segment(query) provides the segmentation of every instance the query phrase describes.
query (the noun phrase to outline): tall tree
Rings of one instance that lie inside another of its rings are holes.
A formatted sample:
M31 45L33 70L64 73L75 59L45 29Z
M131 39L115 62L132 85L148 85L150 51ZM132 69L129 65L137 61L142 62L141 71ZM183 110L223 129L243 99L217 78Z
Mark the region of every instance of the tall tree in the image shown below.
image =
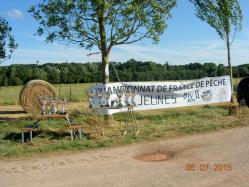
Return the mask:
M12 53L16 49L18 45L15 42L13 35L11 33L12 29L9 25L7 21L2 17L0 17L0 64L4 61L10 58Z
M176 0L83 0L45 0L36 6L32 6L29 10L34 18L39 22L40 26L37 31L38 35L46 35L46 42L63 41L76 44L87 49L91 49L93 46L97 46L102 56L102 82L105 83L109 82L109 55L112 48L117 45L130 44L146 38L152 39L153 43L158 43L160 35L161 35L166 27L166 20L171 16L170 11L176 4Z
M238 0L189 0L195 5L196 9L196 16L207 23L216 30L221 39L225 41L227 49L227 56L229 69L230 69L231 87L232 93L233 91L233 85L232 83L233 77L231 60L230 49L234 39L237 32L241 30L242 26L242 13L239 2ZM231 98L231 103L233 100L231 96Z

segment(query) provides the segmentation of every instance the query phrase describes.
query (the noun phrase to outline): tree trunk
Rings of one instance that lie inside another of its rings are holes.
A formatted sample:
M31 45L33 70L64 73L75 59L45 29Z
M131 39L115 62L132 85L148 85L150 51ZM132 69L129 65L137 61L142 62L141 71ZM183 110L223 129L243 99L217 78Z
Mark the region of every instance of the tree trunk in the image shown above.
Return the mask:
M230 48L229 33L228 35L227 33L227 45L226 43L227 48L227 52L228 62L229 70L231 85L231 98L230 100L232 104L234 102L233 97L233 74L231 62L230 49Z
M101 6L97 8L99 18L99 22L100 40L100 48L102 56L102 70L101 68L102 76L102 83L105 84L109 83L109 57L108 59L109 53L107 49L106 34L105 25L104 12L104 8ZM106 125L110 125L112 120L112 115L105 115L104 117L105 123Z
M109 83L109 59L107 54L103 54L102 52L102 83L104 84Z
M108 54L109 56L107 49L106 36L105 23L103 10L99 10L99 21L100 39L102 59L102 83L104 84L109 83L109 61Z
M105 84L109 83L109 61L108 54L103 54L102 52L102 83ZM110 125L112 122L112 115L105 115L104 117L105 123L106 125Z

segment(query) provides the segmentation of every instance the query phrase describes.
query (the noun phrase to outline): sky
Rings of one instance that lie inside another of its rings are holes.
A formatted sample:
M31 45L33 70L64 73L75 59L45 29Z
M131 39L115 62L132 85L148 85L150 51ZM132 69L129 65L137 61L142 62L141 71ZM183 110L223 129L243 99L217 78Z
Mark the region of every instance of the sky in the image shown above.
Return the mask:
M122 45L114 47L110 54L110 61L124 62L130 59L145 61L153 61L159 63L163 63L167 62L172 65L178 65L196 62L202 63L211 62L218 64L223 64L227 65L227 55L225 43L219 37L215 30L206 23L198 19L195 15L195 10L192 4L187 0L178 0L177 7L172 10L172 17L167 22L167 27L160 39L159 43L155 45L149 40L145 40L129 45ZM74 62L78 62L82 63L89 62L100 62L101 58L100 54L88 56L86 55L91 52L99 52L95 47L90 51L78 47L73 45L67 46L61 43L56 42L51 44L45 42L43 37L35 35L38 24L27 11L31 6L40 2L42 0L0 0L0 16L4 17L9 23L13 30L12 31L16 41L19 45L17 49L9 60L5 61L2 65L19 64L27 64L39 62L40 64L47 63ZM249 0L239 0L243 14L243 29L237 34L231 49L232 61L232 65L249 64Z

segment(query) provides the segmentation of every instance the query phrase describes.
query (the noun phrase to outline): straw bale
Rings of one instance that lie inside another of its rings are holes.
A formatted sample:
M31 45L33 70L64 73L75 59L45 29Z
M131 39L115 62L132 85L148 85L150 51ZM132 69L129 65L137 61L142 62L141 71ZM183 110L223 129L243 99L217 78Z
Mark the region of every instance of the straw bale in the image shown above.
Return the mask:
M20 103L23 108L26 112L36 112L40 111L40 106L38 98L40 96L56 97L57 96L57 92L54 86L47 82L42 80L32 80L25 84L22 89L19 96Z

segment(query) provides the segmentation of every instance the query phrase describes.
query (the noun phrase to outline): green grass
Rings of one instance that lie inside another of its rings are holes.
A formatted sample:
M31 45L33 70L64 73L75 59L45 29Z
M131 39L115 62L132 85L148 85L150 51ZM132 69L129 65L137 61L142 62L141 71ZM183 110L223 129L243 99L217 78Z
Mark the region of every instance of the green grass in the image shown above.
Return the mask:
M77 84L56 84L54 85L56 88L61 97L65 97L69 99L70 101L75 102L87 101L87 97L86 92L85 90L92 86L96 85L96 83L81 83ZM3 87L0 87L0 105L8 105L19 104L19 94L22 87L23 86L7 86ZM240 80L239 78L235 78L234 80L233 78L234 89L236 90L238 84ZM70 86L71 88L71 95L70 92Z
M51 120L41 122L41 127L39 131L35 133L32 143L21 143L21 137L20 128L32 123L33 121L23 120L12 122L0 122L0 158L18 157L29 156L35 154L45 154L57 152L72 151L76 151L94 149L102 147L107 147L157 139L161 138L198 133L204 132L215 131L221 129L230 128L247 125L249 124L248 109L241 109L238 115L234 116L230 116L227 108L220 106L205 106L201 107L189 107L166 110L141 111L136 113L140 131L137 137L132 131L125 136L120 135L127 115L123 113L114 115L114 125L110 127L105 127L105 137L89 137L79 140L71 142L69 132L66 130L67 126L66 122L62 120ZM79 122L84 123L84 128L95 124L99 125L103 123L103 119L91 113L87 112L87 106L77 103L73 103L74 107L74 111L71 115ZM22 86L13 86L11 87L0 87L0 105L7 105L18 104L18 96ZM78 102L87 100L87 96L85 90L94 84L71 84L71 101ZM63 85L54 85L62 97L66 97L70 99L70 85ZM234 80L234 84L239 81Z
M87 101L87 95L86 90L90 87L96 85L96 83L81 83L77 84L60 84L54 85L58 91L58 95L59 93L61 97L65 97L69 99L71 100L69 101L76 102ZM71 97L70 94L70 86L71 88Z
M6 86L4 87L0 87L0 105L9 105L18 104L19 102L19 94L22 87L23 86Z
M57 152L74 151L79 151L127 144L144 141L154 140L160 138L168 138L174 136L185 135L197 133L215 131L221 129L231 128L241 126L248 125L249 123L248 109L240 109L237 116L229 116L229 113L227 109L221 106L204 106L202 107L190 107L167 110L163 110L136 112L140 133L136 136L133 131L129 132L126 136L122 136L121 132L123 128L124 121L126 118L125 113L115 114L113 124L112 126L105 127L105 136L98 136L84 137L82 140L70 141L70 135L68 131L66 122L62 120L50 120L41 122L41 127L39 131L35 133L33 141L28 143L21 143L21 137L20 128L33 122L25 120L13 122L0 122L0 158L24 157L39 154L45 154ZM82 113L76 110L72 115L77 121L85 124L84 130L88 131L89 125L97 124L98 125L102 124L103 119L91 113Z
M61 97L65 97L69 99L70 101L75 102L87 101L87 97L86 90L87 89L92 86L96 84L97 83L82 83L80 84L56 84L54 85L58 92L58 93ZM19 104L19 95L20 91L22 88L22 86L6 86L4 87L0 87L0 105L10 105ZM70 86L71 88L71 93L70 90Z

